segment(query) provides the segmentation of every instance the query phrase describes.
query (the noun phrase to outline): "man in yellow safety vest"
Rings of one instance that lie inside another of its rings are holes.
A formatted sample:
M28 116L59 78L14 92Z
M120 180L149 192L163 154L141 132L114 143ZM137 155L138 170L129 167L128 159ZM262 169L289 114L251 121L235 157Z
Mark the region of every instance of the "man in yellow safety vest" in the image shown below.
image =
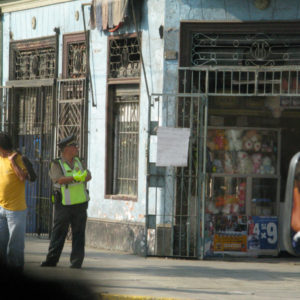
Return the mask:
M71 225L72 237L72 249L70 258L71 268L81 268L84 257L85 231L87 216L87 210L89 197L86 188L86 182L92 179L89 171L85 170L78 156L78 147L75 136L71 135L60 141L58 145L61 151L61 158L54 160L51 165L49 175L53 183L54 197L54 217L52 233L48 253L45 261L41 263L41 267L55 267L59 260L68 231L69 225Z

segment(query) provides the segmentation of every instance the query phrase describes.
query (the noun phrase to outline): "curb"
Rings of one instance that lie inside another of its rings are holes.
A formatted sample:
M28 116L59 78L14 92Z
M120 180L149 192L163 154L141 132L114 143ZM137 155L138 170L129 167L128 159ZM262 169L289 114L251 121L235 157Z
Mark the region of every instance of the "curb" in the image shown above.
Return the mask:
M161 297L149 296L145 296L131 295L127 295L109 294L100 294L98 298L100 300L181 300L178 298Z

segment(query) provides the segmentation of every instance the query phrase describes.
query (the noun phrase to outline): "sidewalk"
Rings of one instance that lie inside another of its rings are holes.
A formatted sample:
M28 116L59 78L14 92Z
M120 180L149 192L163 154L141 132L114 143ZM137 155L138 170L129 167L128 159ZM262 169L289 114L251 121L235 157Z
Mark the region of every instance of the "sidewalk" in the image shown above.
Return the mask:
M99 295L99 299L110 300L127 300L132 299L136 300L143 299L152 300L189 299L257 299L300 299L300 258L290 258L234 259L230 261L218 260L186 260L159 258L146 258L118 252L112 252L86 247L86 256L82 269L69 269L69 259L71 246L70 242L66 242L59 264L54 268L40 267L40 262L44 261L50 241L27 236L25 250L25 273L43 278L59 280L74 280L89 287Z

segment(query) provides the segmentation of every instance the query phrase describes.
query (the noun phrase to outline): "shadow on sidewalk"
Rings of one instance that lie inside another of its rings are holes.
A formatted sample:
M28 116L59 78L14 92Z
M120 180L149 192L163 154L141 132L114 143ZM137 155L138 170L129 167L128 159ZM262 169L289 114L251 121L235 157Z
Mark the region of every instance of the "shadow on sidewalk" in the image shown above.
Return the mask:
M48 299L54 300L58 299L69 300L99 300L99 298L86 286L76 281L64 280L51 280L43 279L28 275L19 270L10 267L0 262L0 283L2 295L7 295L7 299L19 299L23 297L33 300Z

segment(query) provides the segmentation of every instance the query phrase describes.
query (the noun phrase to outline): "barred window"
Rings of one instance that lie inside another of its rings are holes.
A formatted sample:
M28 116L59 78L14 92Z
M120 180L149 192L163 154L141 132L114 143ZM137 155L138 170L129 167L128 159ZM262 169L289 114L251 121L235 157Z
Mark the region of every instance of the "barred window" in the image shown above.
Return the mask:
M73 133L76 136L79 147L79 154L85 161L87 157L88 142L87 133L88 111L88 93L87 89L88 81L86 80L87 74L87 70L88 50L87 46L89 37L88 33L80 32L82 33L73 33L63 35L63 54L62 79L57 79L57 123L57 139L60 140ZM57 147L57 151L59 154L59 150Z
M16 53L15 62L15 80L41 79L48 78L53 78L55 73L55 48L47 48L45 49L40 49L33 51L30 50L26 51L20 51Z
M86 70L87 62L86 34L82 33L75 33L71 34L65 34L63 37L63 78L82 78L86 76L87 68Z
M108 95L107 118L107 142L106 155L107 159L106 172L106 195L108 198L122 200L136 200L138 192L138 156L139 134L139 89L141 64L140 45L136 34L125 35L109 37L108 69Z
M109 67L108 78L132 78L140 76L140 49L137 37L135 36L128 36L130 37L114 38L109 40L109 49L110 53L109 60Z
M108 137L109 141L107 152L108 160L109 164L108 168L107 193L112 195L136 197L137 195L138 173L138 152L139 130L139 104L138 85L118 85L110 87L111 103L111 107L109 115Z

